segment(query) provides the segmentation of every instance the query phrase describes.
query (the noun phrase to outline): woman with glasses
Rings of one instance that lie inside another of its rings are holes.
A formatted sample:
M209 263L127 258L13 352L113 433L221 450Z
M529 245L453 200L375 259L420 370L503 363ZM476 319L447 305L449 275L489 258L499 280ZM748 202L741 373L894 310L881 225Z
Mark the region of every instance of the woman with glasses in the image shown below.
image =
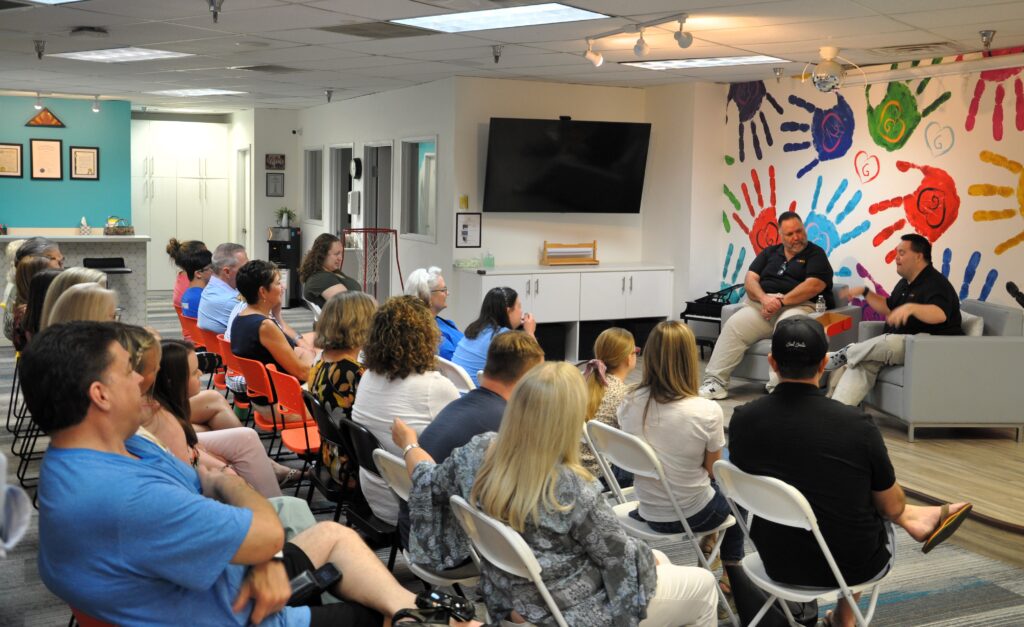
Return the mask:
M460 366L469 374L475 385L478 385L477 372L484 368L488 349L494 336L520 327L530 335L535 337L536 323L531 313L523 313L521 302L516 291L508 287L496 287L488 291L484 298L478 318L467 326L464 338L459 341L451 359L455 363Z
M7 294L4 301L3 330L5 337L9 340L13 340L14 328L14 315L17 305L17 293L12 284L12 280L16 280L16 270L23 260L29 257L41 257L46 259L50 268L57 269L63 269L65 260L57 243L42 237L33 237L26 240L21 240L13 256L10 255L10 244L8 248L8 259L9 265Z
M439 314L447 307L448 289L440 267L431 267L426 269L422 268L413 271L407 279L405 291L406 295L417 297L428 305L434 317L441 335L441 339L438 349L438 355L444 359L451 360L457 345L463 339L464 335L457 327L453 321L442 318Z
M182 316L197 318L200 299L203 291L212 276L212 254L207 248L189 253L183 253L179 260L189 282L189 286L182 295L180 302Z
M347 291L360 291L360 285L356 280L344 274L341 270L344 248L341 240L332 234L323 233L315 239L310 250L303 259L299 269L299 278L303 285L303 299L323 308L328 299L337 294Z

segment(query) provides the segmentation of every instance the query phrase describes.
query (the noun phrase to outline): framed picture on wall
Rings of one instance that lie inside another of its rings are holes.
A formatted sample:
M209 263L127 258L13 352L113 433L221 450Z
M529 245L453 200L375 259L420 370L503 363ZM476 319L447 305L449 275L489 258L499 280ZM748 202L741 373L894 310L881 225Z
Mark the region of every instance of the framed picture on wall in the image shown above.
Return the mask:
M83 147L71 146L69 150L71 170L70 175L70 179L99 180L99 147Z
M286 156L283 154L265 154L265 170L285 170Z
M23 148L22 144L4 143L0 143L0 177L23 178L22 163L22 152Z
M478 212L472 213L456 213L456 248L481 248L482 214Z
M266 173L266 197L284 197L284 173Z
M62 165L62 140L42 139L30 139L31 155L31 178L37 180L63 180Z

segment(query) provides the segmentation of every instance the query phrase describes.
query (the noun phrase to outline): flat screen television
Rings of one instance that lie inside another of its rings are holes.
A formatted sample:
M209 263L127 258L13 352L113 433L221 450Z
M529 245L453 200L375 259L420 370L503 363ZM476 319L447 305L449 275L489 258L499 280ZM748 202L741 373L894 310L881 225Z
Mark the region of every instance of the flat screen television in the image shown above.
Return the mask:
M504 118L491 118L488 145L483 206L485 212L620 213L639 213L641 203L651 124L640 123Z

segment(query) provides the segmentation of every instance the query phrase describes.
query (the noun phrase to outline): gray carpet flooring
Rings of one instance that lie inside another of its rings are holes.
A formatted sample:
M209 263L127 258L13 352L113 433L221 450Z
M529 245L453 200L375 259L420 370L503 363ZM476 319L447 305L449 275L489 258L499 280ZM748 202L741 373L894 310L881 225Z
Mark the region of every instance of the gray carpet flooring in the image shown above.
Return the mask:
M944 627L991 626L1024 626L1024 571L947 544L928 555L923 555L914 541L901 531L897 531L896 568L884 585L874 625L900 627L915 626ZM31 528L21 543L0 560L0 626L65 626L70 615L66 605L47 591L39 579L36 562L38 547L37 523L33 516ZM149 323L166 337L180 337L180 330L167 293L151 293L149 301ZM10 392L14 361L13 348L0 348L0 408L6 408ZM697 561L689 546L660 543L654 546L665 551L674 563L692 565ZM7 483L17 483L14 471L18 461L11 455L12 435L0 429L0 449L9 459ZM285 318L299 331L309 330L313 324L310 314L302 309L286 310ZM409 587L418 590L421 586L409 573L399 557L395 575ZM831 606L831 599L822 602L822 611ZM326 501L315 501L314 505L327 505Z

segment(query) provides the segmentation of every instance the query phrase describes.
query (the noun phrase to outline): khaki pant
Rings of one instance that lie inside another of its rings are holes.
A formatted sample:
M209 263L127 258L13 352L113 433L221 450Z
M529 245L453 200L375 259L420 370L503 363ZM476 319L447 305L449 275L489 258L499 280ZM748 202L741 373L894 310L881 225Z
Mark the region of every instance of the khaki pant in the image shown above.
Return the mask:
M771 337L775 327L780 320L797 315L808 315L814 313L814 304L809 301L795 305L784 307L771 318L766 320L761 314L762 306L745 298L744 306L727 320L718 338L705 372L705 380L714 379L724 387L728 385L733 370L739 365L750 346L759 341ZM777 375L772 370L770 374L769 387L774 388L778 381Z
M884 366L901 365L905 362L905 334L884 334L865 341L850 345L846 352L847 364L832 372L829 381L830 397L845 404L853 406L859 405L874 386L879 372Z

